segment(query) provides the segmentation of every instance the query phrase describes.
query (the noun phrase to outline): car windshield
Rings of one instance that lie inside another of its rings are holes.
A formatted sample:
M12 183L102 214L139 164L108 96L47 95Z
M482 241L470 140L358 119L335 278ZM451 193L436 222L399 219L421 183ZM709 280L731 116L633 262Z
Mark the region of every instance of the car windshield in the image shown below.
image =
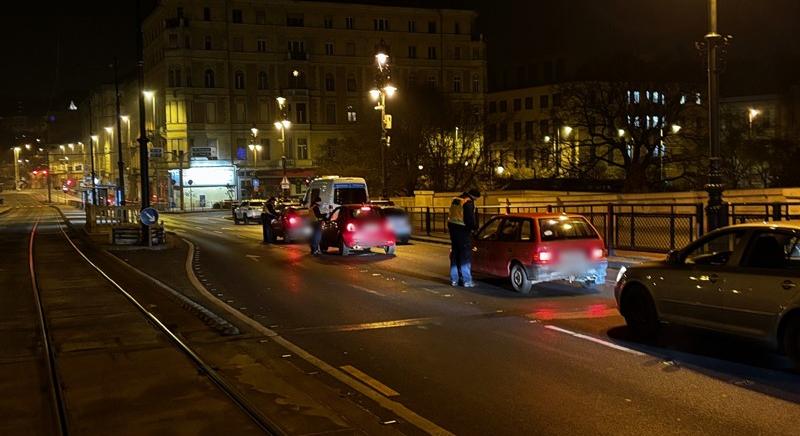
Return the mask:
M335 186L334 195L334 203L339 205L350 204L362 204L368 202L366 188L362 185L353 184L353 185Z
M540 236L542 241L570 240L579 239L597 239L598 235L596 233L584 218L580 217L573 217L562 216L558 217L539 219Z

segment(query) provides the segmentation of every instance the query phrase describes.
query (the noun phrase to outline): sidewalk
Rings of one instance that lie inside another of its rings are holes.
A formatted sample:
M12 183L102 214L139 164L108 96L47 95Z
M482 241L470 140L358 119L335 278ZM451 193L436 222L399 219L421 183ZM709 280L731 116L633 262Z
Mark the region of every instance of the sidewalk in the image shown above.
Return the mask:
M615 268L626 267L646 262L659 261L665 259L665 254L648 252L641 252L621 250L616 250L613 256L608 256L609 268ZM437 244L451 244L447 234L443 234L430 236L424 235L413 235L411 239L415 241Z

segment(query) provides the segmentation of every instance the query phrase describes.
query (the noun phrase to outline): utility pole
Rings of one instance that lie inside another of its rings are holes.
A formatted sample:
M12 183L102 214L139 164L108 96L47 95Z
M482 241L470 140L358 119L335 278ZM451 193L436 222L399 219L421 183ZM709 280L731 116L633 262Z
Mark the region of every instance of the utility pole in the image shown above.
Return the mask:
M118 173L117 204L124 206L126 202L125 189L125 179L124 175L125 171L125 167L123 157L123 153L121 131L120 95L119 93L118 72L118 64L116 56L113 64L114 74L116 117L116 121L118 157Z
M52 203L51 194L51 176L50 159L49 148L46 148L45 151L46 162L47 170L46 175L46 179L48 198L48 203Z
M728 225L727 206L722 197L724 187L721 176L720 133L720 123L719 84L721 52L727 44L730 37L721 36L718 32L717 19L717 0L709 0L708 6L709 22L709 32L704 36L705 41L703 45L707 55L709 134L709 167L708 182L705 187L708 194L708 203L706 209L706 213L709 231Z
M183 187L184 183L183 176L183 167L184 153L183 149L178 151L179 169L179 174L180 196L180 209L182 212L185 210L184 205L184 196Z
M88 100L89 128L89 152L91 156L90 160L91 170L92 201L92 204L96 206L97 204L96 173L95 172L95 162L94 145L95 135L93 134L92 111L92 98L90 93Z
M149 164L148 141L146 129L146 114L144 98L144 69L143 46L143 33L141 27L141 0L137 0L136 5L135 24L137 48L138 103L139 117L139 125L140 135L138 139L139 145L141 196L141 208L142 210L150 206L149 171ZM151 241L150 236L149 227L143 224L142 226L143 244L149 246Z
M381 167L382 189L382 199L388 199L388 193L386 163L386 148L389 146L390 138L387 132L391 127L391 120L390 116L386 114L386 100L387 96L391 98L398 89L391 84L391 70L388 62L389 57L384 51L385 44L382 40L379 46L379 51L375 56L377 69L376 78L376 88L370 90L370 97L379 104L374 109L380 112L380 122L381 128L380 143Z

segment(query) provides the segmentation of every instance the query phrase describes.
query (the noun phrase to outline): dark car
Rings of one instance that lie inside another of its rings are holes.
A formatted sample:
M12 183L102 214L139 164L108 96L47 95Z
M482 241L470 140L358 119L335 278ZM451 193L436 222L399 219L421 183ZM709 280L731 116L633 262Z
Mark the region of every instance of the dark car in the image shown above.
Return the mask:
M271 221L272 236L273 240L269 242L276 242L279 238L286 243L302 242L307 241L311 233L311 229L308 220L308 210L295 203L277 203L276 208L279 214L276 218Z
M389 226L394 233L397 244L407 244L410 240L412 228L409 216L405 209L393 206L384 206L380 208L380 212L385 218Z
M380 213L379 208L369 205L345 205L337 208L332 212L330 219L322 224L322 236L319 248L324 252L330 247L337 247L340 255L348 255L352 251L368 251L374 247L382 248L386 254L394 255L396 247L395 237L384 216Z

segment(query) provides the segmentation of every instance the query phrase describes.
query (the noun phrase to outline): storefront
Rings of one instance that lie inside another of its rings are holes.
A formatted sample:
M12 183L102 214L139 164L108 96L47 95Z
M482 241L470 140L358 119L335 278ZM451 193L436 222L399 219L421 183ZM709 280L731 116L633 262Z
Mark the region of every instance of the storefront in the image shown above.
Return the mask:
M215 203L221 203L227 200L235 199L235 189L236 185L235 176L235 166L204 165L204 162L192 162L192 167L183 170L183 187L180 186L180 176L178 168L169 170L171 183L173 187L170 203L171 208L179 208L181 191L183 195L185 210L201 210L213 208Z

